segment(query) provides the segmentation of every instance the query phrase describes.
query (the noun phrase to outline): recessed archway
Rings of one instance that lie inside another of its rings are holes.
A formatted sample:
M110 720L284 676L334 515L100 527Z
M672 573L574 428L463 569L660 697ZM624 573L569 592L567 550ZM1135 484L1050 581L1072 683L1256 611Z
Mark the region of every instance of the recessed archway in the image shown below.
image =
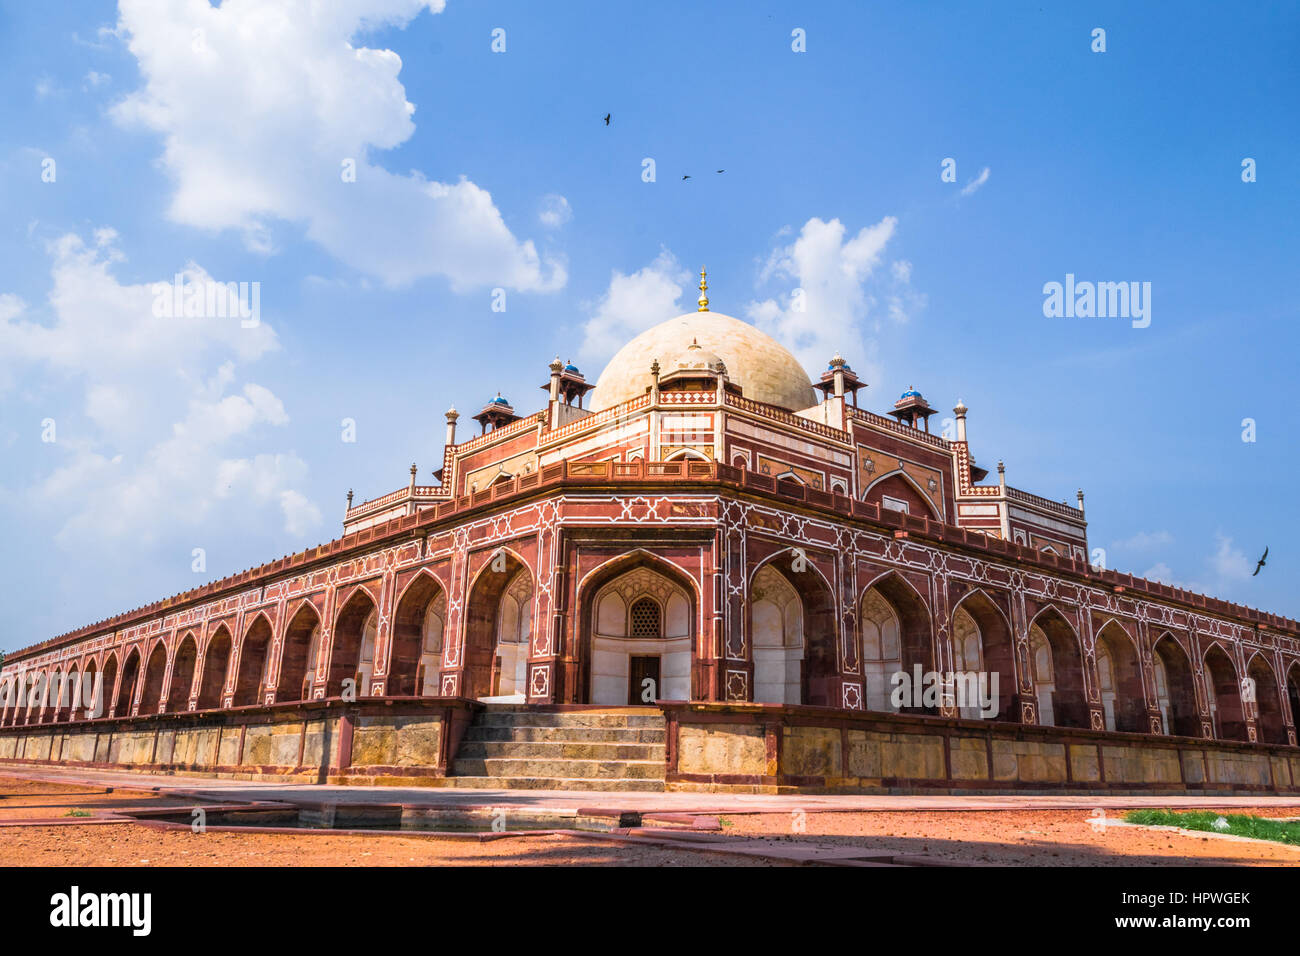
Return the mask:
M521 559L511 551L501 549L494 553L483 566L470 589L465 611L465 635L462 695L474 698L511 697L516 699L525 694L525 682L523 678L531 635L533 589L531 573Z
M182 712L188 710L194 675L197 663L197 644L192 633L187 633L177 648L172 668L172 676L164 711L169 712Z
M1282 714L1279 687L1272 668L1261 654L1256 653L1252 658L1247 668L1247 676L1253 681L1257 714L1256 719L1257 738L1262 742L1276 744L1287 744L1287 738L1285 722Z
M38 718L41 723L53 722L57 720L63 683L61 671L56 667L46 673L46 685L43 696L43 705Z
M1083 679L1083 661L1077 636L1065 617L1052 606L1041 610L1030 624L1031 677L1038 706L1039 724L1067 727L1090 728L1090 720Z
M1217 739L1246 741L1248 737L1240 695L1241 690L1236 668L1232 661L1218 644L1213 644L1207 651L1204 658L1207 689Z
M1286 690L1292 721L1293 729L1300 720L1300 661L1291 665L1287 671Z
M762 566L754 576L750 588L750 623L754 668L753 700L758 703L801 704L803 699L804 611L799 591L771 562Z
M788 679L798 677L798 702L815 706L841 706L839 651L839 629L835 611L835 601L831 587L815 563L804 553L795 548L778 553L759 565L751 577L751 598L762 574L774 572L798 597L798 634L792 631L786 640L784 653ZM787 683L787 694L793 695L794 687ZM755 656L756 684L758 676L758 656ZM752 642L755 655L760 651L757 642ZM769 649L764 651L764 657L772 653Z
M160 639L155 644L149 656L145 669L144 681L138 713L142 715L158 713L160 705L164 679L166 674L167 654L164 642Z
M1133 640L1117 621L1111 620L1098 632L1096 644L1096 662L1105 729L1115 731L1141 733L1149 733L1150 729L1138 656Z
M419 695L426 696L438 694L446 614L446 593L436 579L428 573L420 573L407 587L398 603L395 616L388 682L385 689L389 695L404 696Z
M936 521L940 517L934 504L912 477L902 470L896 470L874 480L863 492L863 500L876 505L885 510L892 510L910 514L917 517L928 517Z
M951 632L954 655L953 670L964 675L987 674L985 691L981 692L976 677L975 698L988 694L988 705L997 707L993 714L984 713L977 700L971 700L970 677L966 677L965 706L957 699L959 715L965 717L1019 722L1020 716L1015 705L1017 687L1012 636L1009 622L999 606L982 590L977 589L964 596L954 610ZM991 685L995 674L997 681L996 689Z
M352 681L355 697L369 695L369 678L373 672L374 650L377 637L377 615L376 602L364 588L358 586L337 616L329 658L326 697L342 696L345 691L345 681Z
M93 717L106 717L113 704L119 671L118 657L116 652L110 652L105 659L102 680L98 682L98 687L92 703Z
M1191 662L1183 648L1171 634L1165 632L1156 643L1153 654L1153 664L1155 671L1156 698L1164 733L1183 736L1199 737L1201 731Z
M262 703L268 675L272 637L272 628L267 618L260 613L247 631L241 644L236 682L233 699L233 706L250 706Z
M311 688L315 678L320 638L320 617L311 603L304 601L293 615L286 630L281 651L281 660L276 691L276 702L292 702L311 700Z
M682 700L698 696L695 684L693 642L697 627L698 597L694 583L682 569L650 552L639 549L609 560L586 576L578 585L579 629L576 649L582 663L575 700L592 703L647 703L647 699Z
M138 648L132 648L126 658L122 670L113 716L126 717L131 715L131 708L140 668L140 656Z
M222 624L210 639L204 658L197 709L204 710L217 708L221 706L232 646L232 639L226 627Z
M895 706L894 691L897 686L895 674L905 675L909 687L914 681L917 664L923 675L934 672L931 621L927 607L915 589L896 573L890 572L877 580L865 590L859 602L859 622L862 640L862 661L865 690L865 707L869 710L911 713L938 713L938 702L932 707L917 705L915 696L904 696L901 707Z

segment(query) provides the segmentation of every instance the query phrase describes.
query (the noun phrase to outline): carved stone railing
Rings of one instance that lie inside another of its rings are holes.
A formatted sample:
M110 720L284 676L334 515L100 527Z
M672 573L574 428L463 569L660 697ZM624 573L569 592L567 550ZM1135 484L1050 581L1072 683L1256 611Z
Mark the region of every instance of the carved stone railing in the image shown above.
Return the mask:
M850 407L847 410L851 418L871 426L885 430L911 440L930 445L948 451L951 444L948 440L913 427L905 425L893 419L864 410Z

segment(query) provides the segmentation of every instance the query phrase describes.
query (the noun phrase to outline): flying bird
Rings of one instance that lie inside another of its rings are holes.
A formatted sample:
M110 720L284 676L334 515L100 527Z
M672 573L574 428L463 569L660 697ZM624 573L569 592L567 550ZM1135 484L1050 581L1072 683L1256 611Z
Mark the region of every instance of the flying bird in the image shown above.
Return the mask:
M688 173L687 175L683 175L682 180L684 181L690 179L691 177Z
M1251 576L1256 576L1263 567L1265 567L1267 555L1268 556L1269 549L1266 545L1265 551L1257 563L1257 567Z
M604 118L604 123L607 127L610 125L611 115L610 113L607 113Z
M719 169L715 172L720 174L725 172L725 170L723 169Z

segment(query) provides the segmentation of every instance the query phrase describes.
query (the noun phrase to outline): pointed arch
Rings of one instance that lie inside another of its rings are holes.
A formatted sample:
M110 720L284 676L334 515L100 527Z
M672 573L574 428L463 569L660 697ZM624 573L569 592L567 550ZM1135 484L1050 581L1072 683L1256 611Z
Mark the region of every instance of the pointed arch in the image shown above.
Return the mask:
M53 722L57 719L63 682L61 668L57 664L46 671L46 685L43 695L43 704L39 719L41 723Z
M919 517L926 516L938 521L941 516L926 491L922 489L915 479L903 469L895 469L872 480L863 491L862 499L883 508L889 508L882 500L886 496L905 502L909 505L908 513Z
M229 630L223 622L209 639L204 655L197 710L218 709L222 704L233 643Z
M633 664L657 664L659 669L654 696L659 699L683 699L700 697L694 645L699 626L700 600L698 585L689 573L675 563L642 547L605 560L582 576L576 587L578 618L576 653L579 660L576 687L563 689L565 698L571 702L610 703L641 703L642 685L633 672ZM632 633L632 609L640 600L650 596L658 609L659 634ZM639 672L642 681L653 673Z
M117 696L111 716L124 717L131 716L131 710L135 691L141 667L141 654L138 646L130 649L125 658L121 673Z
M901 673L911 676L919 664L923 673L934 671L933 628L929 607L917 590L905 577L891 570L876 577L863 591L858 600L858 618L867 709L913 713L938 713L938 707L916 706L910 702L898 709L892 699L894 673Z
M786 666L789 683L788 697L798 688L799 702L816 706L841 706L840 629L833 587L818 564L793 548L787 548L768 556L756 564L750 576L747 594L752 595L760 574L768 571L778 574L799 598L799 626L802 654L786 653ZM751 609L751 655L753 651L753 614Z
M271 659L270 652L273 633L272 626L266 614L259 612L246 630L238 651L238 667L232 703L236 707L263 704L265 690L267 686Z
M321 617L314 604L309 600L303 600L290 617L281 646L281 657L276 690L276 702L289 702L311 700L311 688L315 678L319 650Z
M1273 668L1261 652L1257 651L1248 662L1246 672L1248 678L1253 682L1256 710L1257 737L1261 742L1274 744L1284 744L1288 742L1278 683Z
M84 657L80 665L80 675L74 693L74 709L69 719L84 719L93 716L92 710L97 688L98 669L96 660L94 656Z
M1029 626L1032 681L1038 704L1039 722L1056 726L1090 728L1090 709L1086 700L1081 643L1076 632L1064 615L1053 604L1046 604L1032 619Z
M1191 659L1172 633L1167 631L1162 633L1154 645L1152 658L1155 671L1156 700L1164 733L1192 737L1200 737L1200 724Z
M965 672L988 673L987 689L997 709L990 719L1019 722L1020 714L1016 706L1017 686L1013 634L1010 622L1000 606L984 588L974 587L960 598L953 608L953 620L950 630L955 653L954 670ZM975 628L974 640L978 642L978 654L971 654L972 636L958 628L958 612L966 614ZM963 717L984 717L977 705L968 704L959 710ZM994 674L997 678L996 692L991 684Z
M178 644L173 660L171 681L168 690L167 698L163 709L167 712L184 712L188 709L197 662L197 642L192 632L187 632Z
M526 666L535 595L532 572L525 560L511 548L502 546L495 549L478 570L469 589L465 609L465 637L463 663L462 694L472 697L512 696L523 692L518 685L521 669Z
M161 705L163 686L166 675L167 661L167 648L164 640L159 639L154 644L147 658L138 713L142 715L157 713Z
M708 462L710 459L702 453L692 448L684 448L673 453L663 460L666 462L685 460L696 460Z
M751 578L748 606L750 618L750 631L754 668L753 701L760 703L797 704L803 703L804 609L801 594L780 570L769 562L763 564Z
M1291 725L1293 730L1300 719L1300 661L1293 661L1287 669L1286 682L1286 694L1291 716Z
M1236 668L1230 655L1216 642L1212 642L1206 650L1203 658L1209 703L1217 739L1223 739L1244 741L1248 739L1247 727L1241 700L1241 688Z
M1138 733L1150 733L1145 695L1136 642L1117 619L1111 618L1097 631L1096 654L1100 701L1102 705L1104 725L1108 730Z
M427 569L421 569L404 588L396 604L386 694L403 696L438 694L447 606L446 592L440 580Z
M92 704L93 717L98 718L108 716L115 703L115 697L120 669L118 651L109 651L105 657L102 672L102 678Z
M377 601L368 589L360 585L352 591L336 617L328 655L328 681L326 691L326 697L342 696L345 689L345 681L352 681L356 697L369 695L369 678L373 670L373 656L377 631Z

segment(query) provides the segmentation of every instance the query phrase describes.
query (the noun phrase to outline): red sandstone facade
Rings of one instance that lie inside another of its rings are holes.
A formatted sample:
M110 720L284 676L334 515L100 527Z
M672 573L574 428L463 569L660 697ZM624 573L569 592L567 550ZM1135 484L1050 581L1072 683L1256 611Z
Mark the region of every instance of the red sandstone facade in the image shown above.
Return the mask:
M1076 508L984 480L968 449L965 407L954 408L955 438L929 433L929 405L910 389L887 418L855 407L859 381L838 355L816 385L825 398L800 409L765 400L763 390L728 372L728 343L700 340L654 362L643 394L593 412L580 406L591 387L574 367L553 362L547 408L524 418L496 399L478 415L483 434L457 443L451 411L440 485L408 487L347 509L342 538L15 652L0 671L4 727L350 698L509 697L540 705L638 703L647 676L658 699L818 706L846 711L885 711L880 682L893 671L979 671L998 675L997 722L1295 746L1300 697L1300 629L1295 622L1090 565L1081 493ZM969 717L946 695L933 707L904 707L910 716Z

